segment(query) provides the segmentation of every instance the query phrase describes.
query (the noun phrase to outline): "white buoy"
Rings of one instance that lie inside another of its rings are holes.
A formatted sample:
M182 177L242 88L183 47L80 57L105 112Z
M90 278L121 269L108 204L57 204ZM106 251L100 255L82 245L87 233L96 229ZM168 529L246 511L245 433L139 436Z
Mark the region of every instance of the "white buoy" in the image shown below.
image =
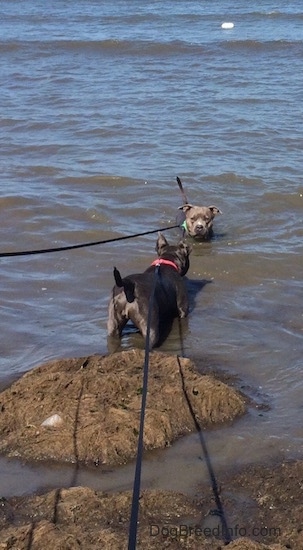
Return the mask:
M57 427L62 424L63 420L61 416L57 414L55 414L45 419L41 424L41 426L53 427Z
M234 28L234 23L230 22L225 22L221 24L221 28L224 29L230 29Z

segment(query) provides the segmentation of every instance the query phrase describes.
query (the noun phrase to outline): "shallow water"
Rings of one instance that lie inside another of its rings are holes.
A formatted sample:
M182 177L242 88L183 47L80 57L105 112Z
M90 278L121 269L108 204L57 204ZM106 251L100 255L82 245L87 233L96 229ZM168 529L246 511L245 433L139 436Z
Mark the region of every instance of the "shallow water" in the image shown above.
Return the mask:
M46 7L44 2L1 2L0 68L1 74L0 162L1 252L48 248L130 235L174 224L176 209L182 202L175 178L179 174L191 203L217 205L223 213L215 219L215 236L211 243L195 244L188 278L209 281L195 297L194 307L186 323L182 343L177 324L161 349L174 353L184 350L186 355L237 376L243 385L271 407L265 412L251 410L247 416L229 427L205 434L213 465L217 468L281 456L296 456L302 452L302 246L303 187L301 162L302 152L303 17L296 2L249 2L242 6L219 0L208 6L196 1L143 4L139 2L65 2ZM60 253L0 259L2 314L0 378L4 382L49 359L107 352L106 324L108 296L113 283L112 269L115 264L125 273L144 269L154 257L156 234L109 244ZM190 435L164 451L149 454L143 469L143 484L192 492L200 478L207 475L197 435ZM1 494L19 494L47 486L69 483L74 469L28 466L0 459ZM109 490L132 485L132 465L110 472L78 472L79 482ZM129 334L122 342L122 349L143 344L138 336ZM236 25L231 31L221 30L221 22L232 20ZM178 240L177 229L165 232L167 239Z

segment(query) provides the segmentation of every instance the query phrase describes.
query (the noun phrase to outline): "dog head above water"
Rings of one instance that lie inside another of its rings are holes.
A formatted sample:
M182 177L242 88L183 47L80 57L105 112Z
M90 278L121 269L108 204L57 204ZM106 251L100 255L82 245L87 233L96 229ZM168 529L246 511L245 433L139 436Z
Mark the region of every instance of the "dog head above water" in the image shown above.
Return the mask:
M162 233L159 232L157 241L156 246L156 251L160 259L167 260L173 262L176 266L181 276L184 276L187 272L189 268L189 256L192 250L192 247L182 239L177 245L170 245Z
M196 206L189 204L185 204L179 208L183 212L185 216L185 220L183 221L182 226L184 233L189 235L194 238L207 240L211 238L213 229L212 228L215 215L222 212L215 206Z

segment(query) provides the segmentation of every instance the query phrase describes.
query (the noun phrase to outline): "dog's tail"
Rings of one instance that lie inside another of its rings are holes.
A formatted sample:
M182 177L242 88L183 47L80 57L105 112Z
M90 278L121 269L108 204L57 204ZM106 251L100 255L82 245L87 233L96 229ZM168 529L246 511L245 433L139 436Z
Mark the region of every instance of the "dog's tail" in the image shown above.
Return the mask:
M124 286L123 281L121 275L119 271L115 266L114 269L113 273L115 281L115 282L118 287L122 287Z
M188 204L188 201L185 193L183 187L182 183L179 177L177 176L176 178L179 188L181 192L184 204L184 205Z
M124 290L127 301L131 303L135 300L135 285L133 281L132 281L128 278L127 277L122 279L121 275L119 271L115 266L114 269L113 273L116 285L120 288L123 288Z

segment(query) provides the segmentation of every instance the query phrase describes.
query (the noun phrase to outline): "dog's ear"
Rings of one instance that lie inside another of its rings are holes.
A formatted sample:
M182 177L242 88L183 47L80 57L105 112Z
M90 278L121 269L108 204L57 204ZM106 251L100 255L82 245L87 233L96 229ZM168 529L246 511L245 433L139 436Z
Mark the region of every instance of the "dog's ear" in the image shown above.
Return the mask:
M158 232L158 237L155 249L159 257L163 251L163 247L164 248L168 246L168 243L166 239L162 233L160 232Z
M179 248L184 250L186 255L189 256L192 251L192 245L187 242L187 241L183 239L179 241L178 246Z
M191 209L192 207L193 209L193 205L187 203L179 207L177 208L184 211L182 212L185 212Z
M216 214L222 214L222 211L220 209L213 205L209 206L208 207L210 211L211 209L211 211L215 217Z

